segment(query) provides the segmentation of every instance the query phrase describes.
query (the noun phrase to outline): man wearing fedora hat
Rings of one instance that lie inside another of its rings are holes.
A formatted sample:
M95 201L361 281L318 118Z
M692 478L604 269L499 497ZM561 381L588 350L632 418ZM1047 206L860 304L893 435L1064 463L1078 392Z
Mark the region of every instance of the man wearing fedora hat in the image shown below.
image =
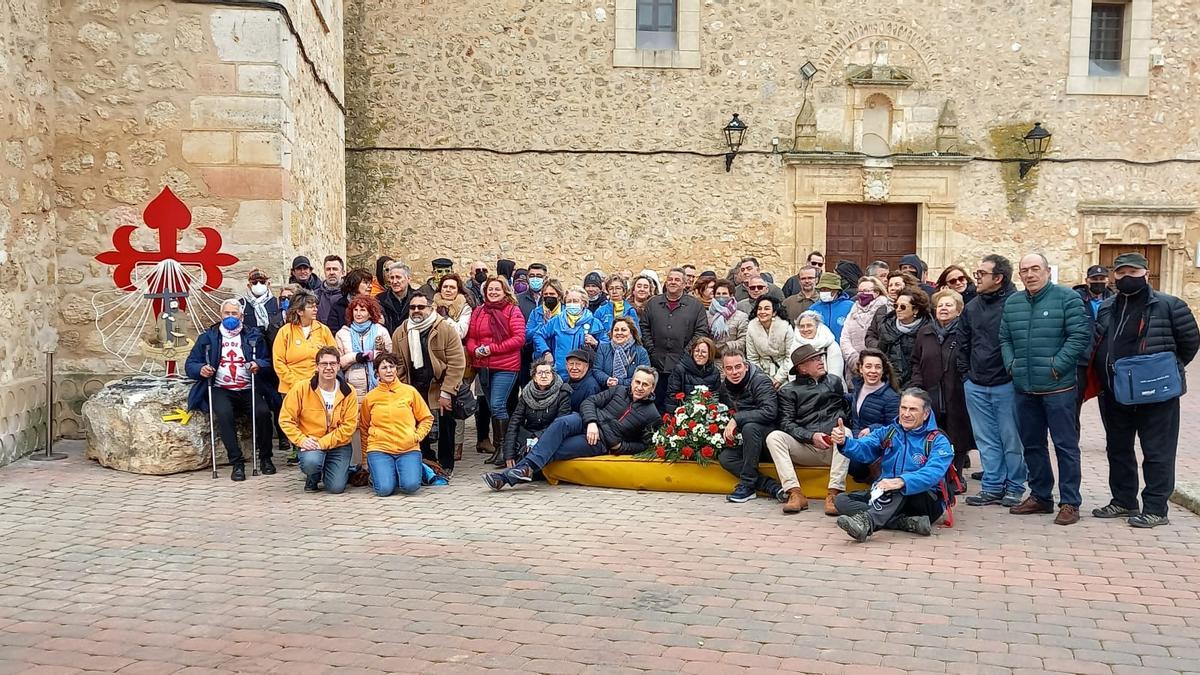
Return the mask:
M1168 499L1174 491L1176 454L1180 423L1179 395L1159 402L1124 405L1118 402L1112 390L1115 362L1126 357L1173 352L1179 370L1181 394L1186 393L1186 378L1182 370L1200 351L1200 335L1194 315L1181 299L1152 289L1148 282L1148 262L1140 253L1123 253L1113 262L1117 294L1103 303L1096 319L1097 346L1092 362L1093 373L1100 382L1099 406L1105 428L1111 503L1091 512L1096 518L1125 518L1130 526L1146 528L1167 524ZM1140 441L1143 456L1142 469L1145 482L1140 511L1138 504L1138 467L1134 444L1135 435Z
M802 345L792 352L793 367L791 372L796 378L779 390L780 429L767 435L766 443L785 493L800 486L793 465L831 467L824 513L832 516L839 515L833 499L844 491L850 461L834 447L830 434L839 419L849 419L851 409L842 380L836 375L826 373L822 353L810 345Z

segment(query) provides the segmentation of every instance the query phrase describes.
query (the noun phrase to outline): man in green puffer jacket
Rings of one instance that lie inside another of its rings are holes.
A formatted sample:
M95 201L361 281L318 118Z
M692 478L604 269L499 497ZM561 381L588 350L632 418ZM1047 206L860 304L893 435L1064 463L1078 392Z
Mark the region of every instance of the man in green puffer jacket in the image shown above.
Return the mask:
M1081 468L1076 407L1076 362L1091 345L1091 332L1085 308L1077 293L1064 286L1050 283L1050 266L1045 256L1032 252L1021 259L1018 271L1026 290L1010 295L1004 306L999 335L1003 364L1012 376L1015 389L1018 425L1029 475L1030 496L1009 511L1015 515L1053 513L1054 474L1050 463L1047 432L1053 440L1059 473L1059 512L1054 522L1063 526L1079 522Z

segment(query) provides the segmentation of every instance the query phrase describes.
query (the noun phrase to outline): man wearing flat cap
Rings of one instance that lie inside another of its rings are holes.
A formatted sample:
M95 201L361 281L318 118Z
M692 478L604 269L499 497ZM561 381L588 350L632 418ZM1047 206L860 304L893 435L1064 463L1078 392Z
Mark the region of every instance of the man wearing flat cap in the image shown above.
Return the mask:
M432 276L420 290L425 293L431 298L436 297L441 279L447 275L453 273L453 261L448 258L441 257L432 260L431 265Z
M1117 257L1112 268L1117 294L1103 303L1096 319L1096 350L1091 363L1092 382L1099 380L1099 405L1105 428L1111 503L1092 512L1096 518L1123 518L1132 527L1149 528L1167 524L1168 500L1174 490L1176 453L1180 423L1179 397L1186 391L1185 369L1200 349L1200 334L1193 313L1181 299L1153 289L1149 284L1147 259L1139 253L1124 253ZM1135 435L1140 441L1143 455L1142 470L1145 484L1139 509L1137 456L1134 447ZM1119 371L1128 381L1154 383L1121 388L1116 380Z
M791 353L794 379L779 390L779 429L767 435L766 444L785 493L800 486L794 466L830 466L830 476L825 504L826 515L839 515L834 502L836 496L844 492L850 461L834 447L830 434L839 419L849 419L851 410L844 384L838 375L826 373L823 355L811 345L802 345Z

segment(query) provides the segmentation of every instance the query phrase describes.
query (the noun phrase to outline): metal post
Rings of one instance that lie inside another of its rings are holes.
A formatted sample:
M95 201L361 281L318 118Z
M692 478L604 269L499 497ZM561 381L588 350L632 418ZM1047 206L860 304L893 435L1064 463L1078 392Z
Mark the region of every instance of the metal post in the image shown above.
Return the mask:
M69 456L65 453L57 453L53 451L54 435L54 377L53 350L46 353L47 359L47 379L46 383L47 393L47 429L45 453L31 456L32 461L48 461L63 460Z

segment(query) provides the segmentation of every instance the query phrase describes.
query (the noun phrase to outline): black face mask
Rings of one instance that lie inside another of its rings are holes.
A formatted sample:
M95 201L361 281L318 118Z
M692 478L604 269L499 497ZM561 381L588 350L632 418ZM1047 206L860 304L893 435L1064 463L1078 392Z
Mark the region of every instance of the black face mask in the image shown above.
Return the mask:
M482 284L487 280L488 276L486 270L480 270L473 273L473 278L478 284Z
M1088 284L1089 292L1093 295L1098 296L1102 294L1105 290L1107 286L1104 282L1094 282Z
M1126 276L1116 281L1117 290L1123 294L1128 295L1133 295L1145 289L1148 285L1148 281L1146 276L1135 277L1133 276Z
M546 308L550 310L554 310L558 305L559 299L555 297L546 297L543 301Z

